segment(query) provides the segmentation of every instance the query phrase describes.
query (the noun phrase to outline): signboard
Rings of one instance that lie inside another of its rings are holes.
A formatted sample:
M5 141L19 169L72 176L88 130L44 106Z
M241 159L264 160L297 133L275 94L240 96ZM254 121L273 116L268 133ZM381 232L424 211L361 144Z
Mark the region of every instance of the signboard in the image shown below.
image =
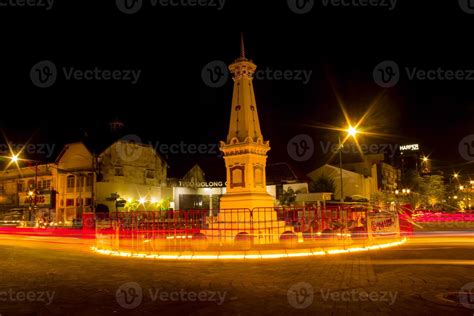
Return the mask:
M38 194L35 196L30 196L29 194L25 193L19 193L19 205L22 206L28 206L33 205L44 206L49 208L51 204L51 194Z
M400 147L399 147L401 152L412 151L419 151L420 149L420 148L419 144L411 144L407 145L400 145Z
M198 188L221 188L226 186L227 184L227 182L220 181L206 182L195 182L179 181L178 187Z
M367 221L367 227L369 235L369 238L395 238L400 236L400 230L398 217L397 213L383 212L384 213L368 214Z

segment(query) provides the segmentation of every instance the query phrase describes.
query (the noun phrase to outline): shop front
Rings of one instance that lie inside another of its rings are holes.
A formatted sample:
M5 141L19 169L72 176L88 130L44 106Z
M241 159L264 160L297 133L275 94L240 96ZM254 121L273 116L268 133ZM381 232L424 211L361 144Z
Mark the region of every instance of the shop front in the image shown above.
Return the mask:
M177 185L173 189L173 194L175 209L180 210L194 210L205 209L218 211L219 207L220 196L224 194L226 189L224 181L198 182L194 182L178 181Z
M47 221L52 221L55 217L55 195L54 191L50 190L51 191L43 191L35 195L31 192L23 192L18 194L19 200L18 199L19 205L18 209L22 211L23 215L22 220L30 222Z

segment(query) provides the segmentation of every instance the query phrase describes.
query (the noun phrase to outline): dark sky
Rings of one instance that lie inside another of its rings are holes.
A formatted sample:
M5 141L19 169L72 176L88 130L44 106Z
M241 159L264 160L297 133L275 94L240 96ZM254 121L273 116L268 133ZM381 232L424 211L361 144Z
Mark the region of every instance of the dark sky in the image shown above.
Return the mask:
M392 12L384 8L326 8L318 0L310 13L297 15L289 9L286 1L258 1L228 0L224 8L153 7L145 0L145 5L138 13L130 15L121 13L112 1L62 1L54 5L53 9L0 7L1 44L0 73L1 108L0 125L12 142L22 143L32 136L32 144L55 144L57 150L66 142L79 140L86 132L90 139L105 138L108 122L117 117L126 123L127 133L140 135L143 140L168 144L214 144L225 138L229 119L232 85L230 80L221 88L206 87L201 77L202 68L211 61L220 60L229 63L238 57L240 31L244 31L248 58L252 59L260 69L313 71L309 82L267 79L254 81L263 134L271 143L270 162L287 161L299 170L307 171L324 162L327 157L320 152L320 141L336 141L337 134L309 127L318 124L342 125L344 121L335 93L339 95L352 119L360 118L374 100L380 97L363 126L372 132L386 134L391 137L365 136L360 140L368 144L397 144L420 143L425 153L430 155L435 166L468 172L470 167L460 155L458 149L461 138L474 133L474 81L429 81L409 80L403 68L465 70L474 68L474 47L473 43L474 15L463 12L456 1L400 1ZM62 67L82 69L141 69L139 83L94 81L66 81L62 72ZM204 163L211 177L217 176L223 168L222 159L215 154L180 154L167 155L168 161L177 174L195 161ZM374 67L384 60L393 60L401 67L401 80L395 87L385 89L375 84L372 74ZM316 154L306 162L295 162L287 153L287 142L298 134L308 134L315 140ZM48 88L37 88L30 80L30 71L33 65L42 60L52 60L60 72L54 85ZM48 159L43 155L36 153L35 159Z

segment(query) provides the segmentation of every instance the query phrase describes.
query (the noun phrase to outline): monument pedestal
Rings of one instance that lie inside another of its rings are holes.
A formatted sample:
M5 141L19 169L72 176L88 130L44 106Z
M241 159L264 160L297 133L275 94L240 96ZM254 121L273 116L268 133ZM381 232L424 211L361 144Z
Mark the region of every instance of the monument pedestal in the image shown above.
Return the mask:
M252 239L253 244L267 244L278 243L282 234L288 231L293 231L292 227L286 226L284 221L278 220L277 213L274 208L274 199L266 193L235 193L231 194L227 194L221 197L221 207L218 215L209 224L209 230L202 231L206 236L213 241L225 244L233 244L240 236Z

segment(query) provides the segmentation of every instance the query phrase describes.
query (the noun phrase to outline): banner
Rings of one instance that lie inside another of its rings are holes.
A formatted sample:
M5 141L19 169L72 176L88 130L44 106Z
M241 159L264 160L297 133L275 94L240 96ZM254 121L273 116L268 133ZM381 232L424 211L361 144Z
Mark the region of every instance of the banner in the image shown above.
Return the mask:
M382 212L384 213L376 213L368 214L367 221L367 229L368 227L369 238L395 238L400 236L400 230L398 216L396 213Z
M51 204L51 195L50 193L46 194L39 194L31 196L29 194L25 193L19 193L19 204L20 206L24 206L35 205L49 208Z

